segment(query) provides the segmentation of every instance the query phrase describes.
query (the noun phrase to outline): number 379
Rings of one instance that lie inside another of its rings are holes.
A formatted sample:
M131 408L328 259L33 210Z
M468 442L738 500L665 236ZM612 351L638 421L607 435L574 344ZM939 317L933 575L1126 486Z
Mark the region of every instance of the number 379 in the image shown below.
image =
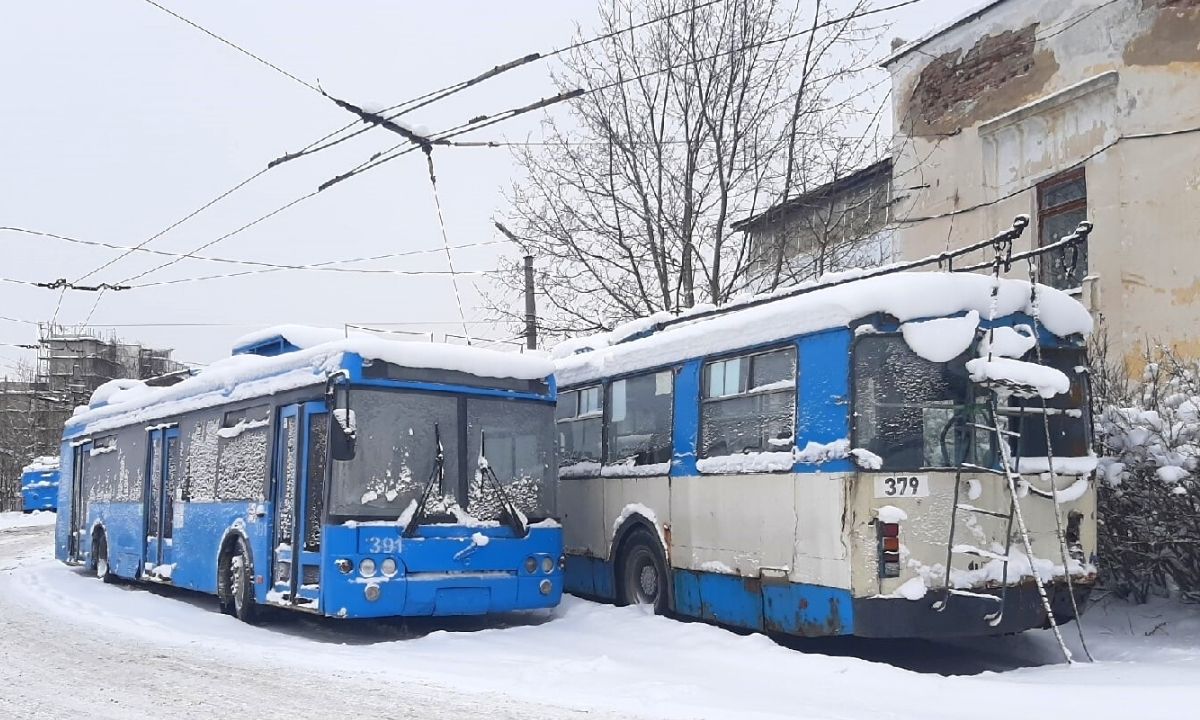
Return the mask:
M883 498L900 497L923 497L928 496L927 477L915 475L899 475L893 476L875 477L875 496Z

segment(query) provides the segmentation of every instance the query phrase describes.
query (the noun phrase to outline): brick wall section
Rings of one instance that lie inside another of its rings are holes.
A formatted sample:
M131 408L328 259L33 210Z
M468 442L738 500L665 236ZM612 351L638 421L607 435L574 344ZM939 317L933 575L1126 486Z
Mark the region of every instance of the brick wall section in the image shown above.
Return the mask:
M928 132L953 132L970 123L965 122L977 102L985 93L994 92L1030 74L1035 62L1034 54L1037 24L1033 23L1018 30L1008 30L998 34L985 36L964 54L959 49L934 59L921 71L910 105L911 121L916 135Z

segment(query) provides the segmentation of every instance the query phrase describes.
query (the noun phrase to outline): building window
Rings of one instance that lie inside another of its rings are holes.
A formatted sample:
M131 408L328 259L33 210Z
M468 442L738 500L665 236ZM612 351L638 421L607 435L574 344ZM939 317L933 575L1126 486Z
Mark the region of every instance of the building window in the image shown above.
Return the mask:
M1085 174L1083 168L1061 174L1038 185L1038 209L1039 245L1043 247L1049 245L1074 232L1079 223L1087 219L1087 200ZM1041 281L1053 287L1066 290L1081 287L1088 270L1087 259L1087 242L1052 251L1043 257L1041 264Z
M561 393L558 398L556 417L559 439L561 477L573 477L599 474L601 458L603 410L601 400L601 387L597 385Z
M796 355L794 346L763 353L709 362L704 366L700 456L705 458L751 452L789 451L794 444Z
M626 466L658 465L670 462L673 450L672 439L673 371L666 370L613 381L609 387L609 403L610 413L607 440L607 461L609 465Z

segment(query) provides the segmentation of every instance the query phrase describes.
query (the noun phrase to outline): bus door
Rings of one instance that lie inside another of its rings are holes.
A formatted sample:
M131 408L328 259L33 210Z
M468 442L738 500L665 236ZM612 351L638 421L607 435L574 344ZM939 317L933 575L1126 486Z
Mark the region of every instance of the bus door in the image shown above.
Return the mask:
M167 567L173 563L173 530L176 520L175 514L176 508L182 511L182 505L176 507L179 466L179 431L177 427L149 429L147 460L146 485L143 495L146 524L146 549L145 562L149 567L151 575L168 580L172 573Z
M83 502L84 466L84 460L91 448L91 442L72 446L71 504L68 541L68 561L73 562L82 562L80 543L86 520L86 509Z
M310 609L319 609L321 566L321 541L328 431L328 410L322 400L284 406L280 411L273 463L273 495L276 511L274 565L272 569L273 587L277 597L286 598L286 603Z

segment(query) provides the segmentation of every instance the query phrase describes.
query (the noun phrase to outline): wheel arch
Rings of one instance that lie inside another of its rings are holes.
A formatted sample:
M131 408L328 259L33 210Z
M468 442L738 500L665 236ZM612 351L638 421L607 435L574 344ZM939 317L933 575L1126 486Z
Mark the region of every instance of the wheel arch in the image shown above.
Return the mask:
M89 542L87 568L95 568L97 559L95 555L95 551L98 539L103 538L106 554L111 557L108 557L110 568L112 565L110 544L107 539L108 535L106 526L99 518L93 522L88 535Z
M257 576L253 548L243 522L239 519L225 530L219 543L216 561L216 577L218 597L225 597L229 590L227 573L223 572L226 561L231 559L236 545L236 541L240 539L250 560L250 568L252 576Z
M666 576L665 590L666 594L666 608L673 612L675 605L674 574L670 559L670 555L665 529L658 523L657 518L635 510L618 521L610 545L609 558L613 574L613 588L618 599L622 593L623 574L622 570L625 557L625 551L631 538L635 537L640 531L652 539L652 547L659 556Z

